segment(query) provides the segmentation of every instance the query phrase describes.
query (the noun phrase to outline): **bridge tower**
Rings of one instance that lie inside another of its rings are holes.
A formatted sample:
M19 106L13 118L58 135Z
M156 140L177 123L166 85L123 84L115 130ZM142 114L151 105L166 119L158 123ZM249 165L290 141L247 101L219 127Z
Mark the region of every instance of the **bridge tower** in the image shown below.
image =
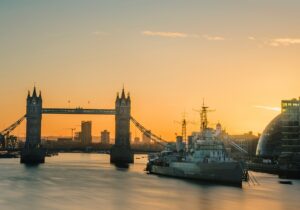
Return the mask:
M110 161L112 163L117 163L122 164L133 163L134 160L130 145L130 127L131 105L131 100L129 94L128 94L126 98L124 87L122 90L121 97L120 97L118 92L117 97L115 103L115 144L112 148L111 150Z
M29 91L28 94L27 98L26 115L26 139L25 146L21 154L21 163L27 163L31 164L44 163L45 159L45 155L44 152L41 147L41 130L42 108L42 101L41 92L40 92L38 97L35 86L32 94L31 96Z

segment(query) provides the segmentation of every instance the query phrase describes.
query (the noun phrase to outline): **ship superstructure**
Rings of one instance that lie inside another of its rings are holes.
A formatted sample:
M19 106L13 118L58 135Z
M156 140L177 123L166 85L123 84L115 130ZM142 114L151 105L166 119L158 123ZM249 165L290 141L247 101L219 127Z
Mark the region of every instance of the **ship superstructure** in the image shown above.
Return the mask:
M201 119L201 128L200 132L194 132L192 136L189 139L187 146L184 146L185 142L179 141L176 142L176 151L172 150L172 148L168 148L156 156L150 156L147 169L150 173L176 177L182 178L203 180L215 182L221 182L241 186L243 180L247 175L247 170L245 170L242 163L231 158L226 151L223 141L218 136L218 129L215 130L208 127L207 115L208 107L203 105L200 113Z

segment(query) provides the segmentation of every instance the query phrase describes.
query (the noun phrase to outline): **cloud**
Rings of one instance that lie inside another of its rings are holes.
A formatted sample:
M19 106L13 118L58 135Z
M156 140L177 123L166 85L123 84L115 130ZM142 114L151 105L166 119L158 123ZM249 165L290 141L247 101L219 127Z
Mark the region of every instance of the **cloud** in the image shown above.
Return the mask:
M210 41L221 41L225 40L225 38L220 36L213 36L207 35L203 35L204 38Z
M141 33L146 36L156 36L170 38L186 38L190 36L191 35L185 34L187 33L173 32L165 32L157 31L153 31L145 30L147 31L142 31Z
M155 31L145 30L140 33L146 36L155 36L169 38L201 38L201 37L207 40L212 41L221 41L225 40L225 38L220 36L214 36L204 35L200 36L197 34L191 34L179 32L175 32L161 31Z
M249 41L254 41L258 42L260 47L266 46L270 46L275 47L285 46L285 47L293 45L300 44L300 38L281 38L265 39L261 39L251 36L247 37Z
M100 31L96 31L92 33L96 36L108 36L109 34L105 32Z
M273 111L280 112L281 110L281 108L279 107L272 107L268 106L254 105L256 106L252 106L256 108L263 109Z
M288 46L298 44L300 44L300 38L275 38L277 39L272 39L267 42L270 46L276 47L281 46Z

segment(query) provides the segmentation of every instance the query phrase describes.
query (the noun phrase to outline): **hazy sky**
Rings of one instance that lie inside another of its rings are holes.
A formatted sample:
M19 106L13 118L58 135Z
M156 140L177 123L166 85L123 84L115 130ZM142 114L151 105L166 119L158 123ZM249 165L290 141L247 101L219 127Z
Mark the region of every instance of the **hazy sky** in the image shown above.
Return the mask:
M45 1L22 0L18 1L0 0L0 111L0 129L4 128L25 113L27 90L32 88L34 84L42 90L44 107L68 107L68 99L72 107L80 106L90 108L113 108L116 92L121 90L123 83L132 96L132 115L155 133L169 139L174 139L174 132L180 133L180 125L173 122L182 120L182 113L186 112L189 120L199 122L198 114L192 110L200 107L203 99L216 112L208 114L211 125L219 121L230 133L238 133L250 131L261 132L269 121L280 112L264 109L265 106L280 107L280 100L300 97L300 0L129 0L53 0ZM99 135L100 130L107 129L114 133L114 116L43 116L43 135L71 135L70 128L75 127L79 130L80 120L93 120L93 135ZM25 131L24 124L14 133L22 136ZM189 124L188 131L197 129L199 125ZM133 137L138 133L136 129L132 128Z

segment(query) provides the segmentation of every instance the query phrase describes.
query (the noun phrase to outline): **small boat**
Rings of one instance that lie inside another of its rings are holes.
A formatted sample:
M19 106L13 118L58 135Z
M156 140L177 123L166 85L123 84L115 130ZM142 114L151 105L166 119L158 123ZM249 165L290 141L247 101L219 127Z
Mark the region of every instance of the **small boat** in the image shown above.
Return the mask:
M279 180L279 183L282 184L288 184L292 185L292 181L288 180Z

